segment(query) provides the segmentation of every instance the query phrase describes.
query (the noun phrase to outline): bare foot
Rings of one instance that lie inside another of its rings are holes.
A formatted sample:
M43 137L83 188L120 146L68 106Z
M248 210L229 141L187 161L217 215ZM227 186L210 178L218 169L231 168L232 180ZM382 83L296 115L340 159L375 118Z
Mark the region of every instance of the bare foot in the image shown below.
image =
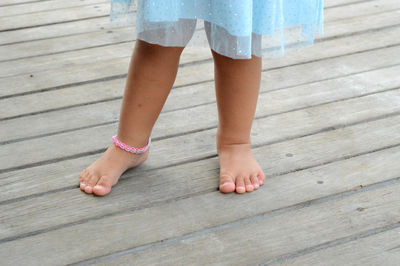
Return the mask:
M258 189L265 181L265 176L260 166L254 157L251 150L251 143L244 143L242 144L218 144L217 147L220 166L220 183L219 190L223 193L230 193L236 190L237 193L251 192L255 189Z
M99 196L103 196L109 193L111 189L118 181L120 177L127 169L135 167L142 163L148 158L149 150L141 154L134 154L121 149L113 144L111 144L102 156L88 167L81 172L80 177L80 189L85 192L90 194L93 193Z

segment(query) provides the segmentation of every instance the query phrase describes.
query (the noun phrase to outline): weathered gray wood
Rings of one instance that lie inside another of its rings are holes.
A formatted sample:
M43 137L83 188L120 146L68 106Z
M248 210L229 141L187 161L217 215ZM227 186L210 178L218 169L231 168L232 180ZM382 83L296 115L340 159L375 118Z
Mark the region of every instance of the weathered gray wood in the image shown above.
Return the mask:
M324 17L325 19L325 14L329 14L331 20L336 20L343 19L344 17L348 17L356 16L364 16L370 14L375 14L385 12L390 10L399 9L400 5L398 1L392 0L375 0L373 1L363 1L353 2L352 4L348 3L349 4L343 5L339 4L330 8L324 9ZM348 15L339 14L342 12L343 8L347 9L346 14ZM371 7L375 7L372 10Z
M38 2L42 0L2 0L0 6L15 5L28 3L33 2Z
M2 0L0 6L4 6L16 4L22 4L32 2L40 2L40 0L39 1L37 0ZM326 5L339 4L344 4L354 2L359 0L325 0L326 4L325 7Z
M135 40L134 31L136 30L132 27L115 28L109 34L108 31L96 31L83 34L33 41L9 45L6 47L7 53L0 54L0 61L9 60L33 56L43 55L91 47L95 47L101 45L109 45L113 43L131 41ZM377 11L390 11L397 8L400 9L400 6L397 0L379 0L372 2L360 2L349 8L349 6L340 6L335 8L327 9L324 13L324 24L333 21L348 19L355 20L358 15L358 21L365 19L368 14L376 14ZM93 9L96 7L100 8L108 4L97 4L99 5L84 6L79 8L89 8ZM40 13L25 14L24 17L35 16ZM72 13L76 11L72 10L71 11L62 9L63 13ZM15 16L18 22L22 20L19 16ZM53 14L57 11L48 11ZM14 19L7 17L9 21ZM0 16L0 26L2 19ZM396 24L400 24L397 20ZM376 27L376 23L372 28ZM198 24L199 27L203 24ZM388 14L383 13L384 16ZM392 14L390 17L394 17Z
M0 32L0 44L15 42L19 42L33 40L58 37L68 35L77 34L99 30L106 29L112 29L119 26L110 23L110 19L109 16L100 17L68 22L54 24L39 26L40 27L25 28L18 30L8 31L4 32ZM325 8L326 8L343 4L349 5L350 1L345 0L344 2L335 0L325 1ZM64 5L72 1L64 2L60 1L56 4L61 3ZM17 4L14 8L19 9ZM135 20L133 20L133 27L135 24ZM380 14L380 16L385 16L385 14ZM354 1L358 3L358 0ZM326 29L327 24L325 24Z
M9 171L0 171L0 253L2 265L63 265L89 259L107 265L129 264L146 265L226 264L235 265L263 263L311 265L318 264L390 264L390 258L398 258L400 241L388 233L399 233L400 166L397 162L400 154L400 97L399 58L400 51L398 19L400 4L396 1L327 0L325 34L313 48L287 54L285 58L263 60L262 87L252 133L253 151L268 178L266 184L254 193L223 195L217 191L219 168L215 145L217 111L214 96L211 55L208 49L199 50L188 47L181 58L183 63L173 90L153 131L154 140L149 159L145 164L126 172L107 198L94 197L81 192L77 186L80 171L100 156L100 152L111 142L110 137L115 131L124 82L133 42L117 43L124 40L127 28L119 28L113 39L106 35L109 26L102 26L108 18L104 14L97 18L94 7L70 16L83 2L41 1L28 3L24 0L4 0L0 5L0 11L9 10L9 18L22 20L11 25L29 28L0 33L0 39L9 38L7 42L29 42L0 47L10 59L20 56L34 56L0 63L0 99L0 117L23 116L0 121L0 167ZM115 100L97 103L79 100L85 91L101 100ZM47 15L37 20L31 13L13 17L19 11ZM359 258L377 244L379 248L369 257ZM27 139L4 145L10 136ZM42 144L62 144L62 149L54 150ZM172 147L182 147L171 154L166 152ZM59 47L56 40L66 42L64 47ZM96 43L88 41L88 37L98 38ZM87 124L93 128L75 130ZM90 80L106 78L97 84ZM47 107L37 109L33 102ZM23 3L27 4L4 6L8 3ZM106 45L90 49L90 45ZM40 53L56 53L44 57ZM87 116L83 119L73 119L77 116ZM64 110L50 110L66 106ZM29 116L34 111L43 113ZM65 101L53 102L60 97ZM28 41L34 38L47 40ZM64 89L52 87L65 85Z
M35 12L48 11L53 11L56 9L65 9L65 12L71 12L67 8L73 7L77 7L90 5L104 3L108 1L102 0L71 0L67 1L44 1L23 3L16 5L10 5L6 6L0 5L0 17L8 17L20 14L27 14ZM3 0L2 3L3 5Z
M0 5L1 6L14 5L21 4L38 1L39 0L3 0Z
M108 45L112 45L116 43L127 42L133 42L134 38L134 28L130 27L126 28L120 28L109 30L96 31L87 33L48 39L20 43L1 46L1 49L5 49L9 52L0 54L0 61L16 60L36 56L46 55L90 48L91 47L96 47Z
M351 262L352 265L377 265L398 266L400 259L400 230L397 226L395 229L365 237L339 245L320 250L314 252L290 259L286 259L280 262L271 264L272 265L319 265L324 266L345 265Z
M66 24L70 22L70 17L64 14L68 14L76 19L71 13L76 13L76 7L81 6L93 6L97 5L98 7L93 9L88 7L83 13L79 13L76 15L83 15L83 18L98 17L99 13L98 9L100 8L104 11L103 18L106 23L109 19L109 1L94 0L80 1L73 0L75 1L54 1L30 2L18 5L0 6L0 20L2 16L8 17L3 29L7 29L7 26L12 29L25 26L48 27L49 22ZM341 8L341 5L347 5L351 4L351 0L344 3L340 3L344 1L330 0L332 1L325 1L325 12L328 13L330 8ZM363 14L369 11L368 4L359 3L361 1L352 1L358 11L360 7ZM39 16L47 16L46 24L37 23L37 15L28 13L39 13ZM385 0L380 8L380 12L389 10L391 3ZM76 28L83 28L79 21L76 21ZM55 9L59 9L64 11L62 16L57 16L59 11ZM383 0L377 1L374 1L375 5L380 5ZM35 38L39 39L43 38L43 35L39 35ZM68 34L73 34L77 32L73 31ZM62 32L55 35L61 36ZM376 6L374 11L378 11ZM338 16L342 15L339 11Z
M338 127L365 119L383 116L398 111L398 91L389 92L376 94L359 98L325 104L316 107L300 110L263 119L256 119L255 123L262 128L254 127L252 139L255 145L265 142L272 143L285 138L292 138L303 135L311 134L325 128ZM77 184L77 177L82 169L94 160L97 156L83 157L77 160L60 162L55 169L52 165L48 165L0 174L0 184L4 189L0 196L0 201L2 201L57 189L73 186ZM170 154L158 154L156 159L146 163L145 170L171 164ZM170 128L168 122L177 117L166 117L162 114L161 122L157 124L153 132L160 136ZM191 158L193 152L192 141L187 148L178 151L173 156L177 162L181 158L187 160ZM285 101L276 96L269 99L264 115L271 115L274 106L279 109L277 104L280 100ZM99 130L111 133L113 126L106 130L102 127L94 128L92 132L84 133L83 138L89 138ZM205 148L198 148L193 157L208 156L209 152L204 153ZM206 146L215 152L214 141L210 135ZM62 141L65 147L71 145L77 147L76 143L65 143L65 136L57 139L57 141ZM160 145L172 145L178 141L172 142L162 141ZM106 146L110 136L104 136L103 141ZM104 147L95 144L91 149L100 149ZM82 152L82 150L75 148L71 154ZM51 149L41 151L47 153L54 156ZM277 124L286 125L292 125L289 127L276 127ZM73 134L81 135L83 131L77 131ZM157 150L152 149L152 155L157 154ZM26 141L24 146L29 146L30 141ZM261 139L256 134L265 135ZM13 154L13 149L9 149L9 154ZM184 125L181 130L188 130ZM258 108L256 116L260 116ZM293 104L289 99L288 105ZM29 159L28 155L22 159ZM282 109L277 111L286 112ZM265 131L270 134L261 133ZM46 137L45 140L51 141Z
M231 265L256 264L283 255L338 239L352 236L381 227L390 226L398 221L400 213L397 207L400 196L400 187L399 183L389 186L379 187L364 191L359 190L341 197L331 196L334 191L341 192L354 189L354 184L365 184L369 182L365 175L378 177L385 171L380 170L371 175L362 173L363 159L354 165L354 161L348 160L318 167L314 172L302 171L269 179L265 186L256 192L242 197L212 192L155 205L133 211L80 224L5 243L0 245L0 254L7 258L7 263L25 263L46 265L65 264L126 250L126 256L105 261L110 265L120 265L127 262L131 265L151 265L161 263L165 265L187 265L196 261L198 265L208 265L212 262ZM328 196L325 200L308 202L317 196ZM343 169L343 175L339 181L335 172ZM109 200L97 203L99 208ZM322 178L325 184L316 184ZM20 256L23 250L26 256ZM133 198L138 193L132 193Z
M40 2L40 0L2 0L0 6L19 5L25 4L33 2L34 3ZM354 2L358 2L360 0L325 0L325 6L330 6L334 5L347 4Z
M260 96L259 105L256 111L256 118L255 122L272 132L267 137L266 142L274 142L283 137L290 138L315 132L323 128L327 128L344 124L338 120L338 116L348 123L354 123L363 119L377 117L399 111L398 100L399 94L398 90L372 94L368 96L357 98L364 93L374 93L365 89L373 86L359 87L355 86L360 83L360 79L351 79L354 83L349 83L345 86L341 87L334 84L346 84L345 78L344 79L330 80L317 85L309 85L301 86L296 89L280 90ZM11 145L3 145L2 157L4 161L3 167L10 167L9 162L13 160L18 166L59 157L71 156L85 152L102 149L108 145L109 139L115 130L116 124L83 130L48 137L34 141L28 140ZM153 131L153 138L172 136L184 132L210 127L216 127L217 123L215 114L216 104L194 108L198 111L191 111L192 117L208 114L206 119L192 121L187 119L186 114L180 115L181 111L169 113L162 113ZM33 180L40 178L44 180L50 179L52 184L51 189L54 189L71 185L75 183L74 179L67 182L62 178L65 172L55 175L50 171L51 177L43 173L29 173ZM12 189L5 189L1 196L5 199L27 195L39 190L30 188L33 184L28 180L20 183L19 191ZM41 142L57 143L62 142L64 146L75 147L67 153L64 147L57 155L51 147L42 147ZM80 142L98 133L99 129L102 136L101 143L95 142L85 148L79 145ZM188 159L192 153L190 146L187 152L178 151L173 155L177 161L181 158ZM152 156L159 157L159 165L170 165L170 160L165 155L154 153L152 148ZM101 116L109 115L111 119L118 114L116 108L113 113L109 105L103 104L105 114L96 113ZM281 128L274 128L277 122L293 126L297 130L285 130ZM14 187L22 174L10 173L14 178L10 186ZM380 80L379 76L383 76L378 71L376 75L370 75L369 80ZM195 156L208 156L202 149L196 152ZM260 117L270 116L276 114L276 119L267 118L263 119L256 119ZM182 122L171 127L169 121L181 121ZM36 158L38 148L45 157ZM310 113L318 114L319 120L310 117ZM253 143L257 144L259 140L257 136L253 136ZM5 183L0 183L3 187L11 181L4 178ZM88 164L94 159L90 157L84 160ZM48 187L46 182L46 186L38 191L45 192ZM62 123L69 117L64 117L57 123ZM77 113L83 114L77 111L72 111L71 118ZM344 101L343 96L355 98ZM322 105L316 107L301 109L313 105ZM58 117L57 113L50 113L55 115L54 123ZM377 84L375 88L382 89L381 85ZM323 95L323 88L329 88ZM331 116L332 110L335 110L335 116ZM24 149L24 153L14 152ZM207 146L214 144L213 139ZM363 82L368 82L367 76ZM96 116L90 119L98 120ZM387 81L387 85L394 86ZM293 94L289 98L287 93ZM292 112L296 108L301 110ZM303 93L306 97L300 97ZM336 91L331 88L337 87ZM26 148L32 146L31 150ZM78 175L80 171L73 174ZM299 95L296 99L296 93ZM28 119L25 123L29 123Z
M87 219L89 217L101 216L133 208L142 208L148 204L205 191L216 190L218 183L217 161L214 158L210 160L200 160L201 166L196 170L194 166L183 170L176 166L166 169L158 169L155 173L150 171L134 174L134 178L124 178L107 197L100 199L96 197L88 196L77 188L21 200L0 206L1 234L0 239L6 239L25 234ZM263 121L255 121L254 142L256 146L264 145L254 149L255 156L260 163L267 177L300 170L367 153L382 149L400 145L400 115L391 117L332 130L324 130L292 139L284 138L285 132L296 131L296 126L279 127L275 130L277 124L284 123L275 116L270 118L271 122ZM197 159L199 154L209 157L216 155L213 141L215 137L215 129L178 137L166 139L157 143L153 147L153 153L145 163L150 166L166 164L182 163L186 161L185 154L191 161ZM174 146L180 148L180 154L166 154L167 148ZM269 141L273 135L282 137L273 143ZM100 139L98 135L91 135L92 139ZM86 142L80 142L78 146L85 146ZM311 112L306 116L313 117ZM318 117L314 117L318 121L322 120ZM49 143L58 143L53 140ZM186 145L177 145L182 142ZM302 121L300 116L297 121Z
M306 49L301 53L288 53L287 57L280 60L276 60L272 59L267 61L263 61L264 67L283 67L293 64L297 64L313 60L320 60L337 56L342 56L347 54L365 51L371 49L377 49L398 44L395 37L399 34L400 28L392 28L375 32L353 36L346 38L335 39L328 41L316 44L314 50L310 49ZM72 66L85 68L84 63L95 63L100 64L106 62L110 59L115 59L121 57L125 57L131 53L133 48L131 44L121 44L110 47L95 48L84 51L78 51L48 56L35 57L28 60L20 60L4 63L0 63L0 67L4 75L12 75L16 73L20 74L25 73L29 79L31 73L35 75L37 71L45 70L51 68L60 68L68 66ZM184 51L181 59L189 56L188 51ZM204 58L209 58L209 50L207 55L201 54ZM372 37L375 41L373 42L369 41ZM83 76L86 81L85 73ZM32 72L34 68L36 72ZM31 66L30 68L26 64Z
M271 70L265 73L261 85L259 103L268 102L268 112L261 112L266 115L321 103L380 91L400 86L399 66L381 68L385 65L397 63L391 55L400 52L400 46L393 48L352 55L345 58L336 58L325 61L319 61L277 70ZM0 138L2 142L79 128L97 124L116 122L119 117L121 99L72 108L26 116L10 120L2 121L3 129L0 133ZM97 95L100 88L92 84L68 89L58 90L44 96L37 94L26 96L23 106L4 108L2 113L12 112L17 115L21 112L30 112L41 111L41 107L34 103L42 101L46 102L45 109L58 108L57 104L77 104L81 99L77 99L78 93L84 103L88 97L93 101L121 96L122 91L112 89L124 87L124 80L120 79L114 81L103 83L104 91L111 94ZM172 90L163 109L162 113L185 108L190 108L202 104L215 102L214 82L207 82L201 84L176 88ZM302 91L306 87L309 100L312 96L321 97L321 101L306 102L299 100L294 93L287 95L287 89L281 90L286 87L291 87L290 90ZM198 67L181 68L180 77L185 76L197 75L196 72L204 73L209 70ZM317 86L311 86L307 84L331 78ZM365 71L372 67L378 67L378 70ZM52 102L52 97L61 99L57 102ZM374 65L364 63L368 60L373 61ZM335 91L335 96L331 99L332 91ZM264 93L274 95L272 100L269 96ZM352 72L362 72L351 76ZM341 75L346 77L332 78ZM304 85L296 88L299 83ZM315 75L308 75L311 71ZM293 106L293 101L298 103ZM64 121L70 121L66 125Z
M90 18L97 16L102 16L109 15L109 3L104 2L93 5L75 6L75 7L43 11L25 14L21 14L10 17L0 17L0 31L17 29L25 27L40 26L38 25L57 23L67 21Z
M77 65L71 62L61 69L53 69L37 72L32 72L32 74L12 76L13 77L0 78L0 86L5 89L0 92L0 97L26 93L35 92L61 86L72 87L82 83L93 83L94 80L101 84L101 80L106 80L117 76L126 75L129 66L130 56L134 47L130 44L122 44L114 49L115 51L110 50L106 51L106 55L104 57L110 59L99 62L92 62L87 64ZM209 59L211 52L209 49L190 49L186 48L180 60L181 68L184 68L186 63L191 63ZM187 85L188 79L178 80L175 85L186 82ZM96 59L100 60L101 55L94 55Z
M121 97L123 91L122 80L114 80L102 83L102 87L95 83L97 86L91 83L78 87L70 87L60 90L56 90L45 92L38 94L31 94L16 98L8 98L0 100L0 113L2 118L10 116L14 116L25 113L71 105L79 103L77 100L77 90L83 90L78 94L86 93L92 97L78 96L79 102L89 102L94 100L91 91L96 90L96 97L100 97L97 99L105 99L108 97ZM175 86L186 84L193 82L200 82L206 80L212 80L213 76L212 65L212 60L208 64L192 65L193 66L182 67L179 71ZM123 70L128 68L128 58L124 59L119 62L126 61L119 66L118 63L101 67L97 66L93 69L86 70L85 74L87 74L86 80L95 77L94 73L100 73L104 76L108 76L117 75L117 73L124 73ZM83 77L77 73L81 68L75 67L72 73L68 73L71 68L67 69L62 73L59 71L53 73L53 77L59 76L61 83L67 82L67 79L74 74ZM26 84L37 84L36 86L44 86L40 80L45 79L50 72L39 74L39 84L36 83L37 77L27 77L16 84L19 84L27 79L32 79ZM12 82L21 77L17 77L7 80L0 80L0 85L6 87L11 92L13 87ZM399 61L384 50L382 52L385 59L392 58L393 64ZM35 104L37 98L43 99L47 97L46 105L39 105ZM197 56L198 59L206 59L210 54L209 50L205 53ZM321 45L319 51L317 47L314 52L317 53L321 50L330 50L325 45ZM187 53L181 63L190 61L189 56L193 53ZM267 62L264 66L264 69L272 68L273 64ZM387 34L386 37L390 42L394 40L392 34ZM104 85L106 84L111 84L112 89ZM328 54L321 52L326 59ZM109 96L111 92L116 92L113 96ZM396 32L400 33L400 27L398 27ZM299 54L297 58L301 60L302 56ZM31 85L25 89L33 89ZM340 63L340 58L335 61ZM56 99L62 98L61 102ZM330 51L334 48L332 44ZM394 53L399 53L395 49ZM370 64L365 64L365 68ZM360 50L361 46L356 48ZM324 69L330 68L325 66ZM377 44L380 42L373 42ZM309 56L312 56L310 52Z
M87 50L72 51L59 54L43 56L31 58L17 60L9 62L4 62L0 63L0 69L4 69L1 75L4 77L19 74L31 74L33 68L36 72L44 70L64 67L73 64L75 65L85 63L93 62L101 58L102 61L110 59L109 54L110 52L114 57L125 57L130 54L132 45L130 42L124 46L128 45L128 52L121 54L124 51L120 51L119 45L114 46L114 45L97 48L91 48ZM370 37L369 38L373 38L380 41L375 42L371 42L360 40L357 38L350 42L364 45L368 45L374 44L375 46L381 44L383 36L376 36ZM385 37L392 42L397 39L393 37L389 38L391 34L386 33L390 35ZM30 68L24 67L24 61L29 61ZM330 53L329 49L320 53L326 55ZM282 64L285 60L266 60L269 61L276 61ZM349 26L345 27L337 27L343 30L353 24L349 22ZM362 17L363 22L369 21L366 17ZM307 56L307 49L303 49L303 53ZM347 45L343 45L343 48L347 47ZM93 42L92 38L89 42ZM308 51L316 49L308 49ZM24 70L19 68L24 68Z
M200 265L208 265L212 263L220 265L252 265L267 262L275 257L342 238L351 237L369 230L384 227L389 227L398 223L400 216L400 210L397 206L400 199L400 184L355 194L344 198L318 204L270 217L266 214L255 217L249 214L244 223L239 222L218 227L215 231L205 230L193 236L179 238L165 245L152 245L144 250L132 250L133 254L129 254L130 249L125 251L125 256L109 259L97 265L120 265L124 264L147 265L154 265L162 263L162 265L187 265L193 263ZM125 236L142 237L144 232L153 235L175 229L177 234L182 235L182 228L190 227L197 223L203 222L208 229L215 216L221 220L222 215L232 215L232 212L241 213L248 207L252 213L266 202L259 197L255 197L245 203L243 199L230 204L216 198L212 201L201 197L186 204L172 204L158 209L154 219L162 219L157 223L162 230L156 231L151 229L147 231L147 224L142 220L143 226L131 223L135 230L130 234L125 231ZM149 219L151 214L147 212L144 219ZM399 237L396 244L400 244ZM179 226L173 226L179 222Z
M109 16L100 16L102 17L97 17L80 20L75 20L75 21L46 25L35 27L22 28L18 30L6 31L0 32L0 44L7 44L33 41L43 39L53 38L57 38L63 36L79 34L95 31L104 30L111 30L118 26L110 23L110 19Z
M271 143L304 135L311 134L325 128L338 127L365 119L383 116L398 111L398 91L389 92L376 94L359 98L336 102L302 110L286 113L284 109L280 109L278 103L285 100L276 96L271 96L267 104L263 104L256 110L256 117L261 117L260 110L265 109L263 116L270 115L277 111L284 112L278 115L256 120L252 138L253 144ZM82 169L95 159L96 155L79 159L79 164L76 160L72 162L78 163L76 167L72 166L70 161L64 161L58 164L69 166L54 168L48 165L0 174L0 184L4 189L0 196L0 200L5 200L72 186L76 184L76 179ZM44 142L54 143L62 142L65 147L71 146L75 147L70 154L72 156L77 153L99 149L106 147L109 143L110 134L115 130L116 125L93 128L90 132L81 130L71 134L62 134L58 139L57 136L43 138ZM146 164L150 166L145 170L162 166L167 166L182 159L187 160L211 155L207 149L215 152L214 140L211 133L205 138L210 142L201 144L207 146L201 148L192 141L187 142L187 148L177 151L177 154L172 154L173 161L171 161L171 154L158 154L157 146L152 147L152 155L157 157ZM164 137L169 133L174 135L168 122L184 117L172 116L161 114L160 119L153 131L153 136ZM73 141L78 139L78 143L99 133L103 133L101 141L103 145L97 143L85 149ZM194 135L190 135L173 141L161 141L159 145L164 150L178 142L190 139ZM8 147L8 155L20 149L35 144L25 140L24 145ZM33 149L27 156L23 157L23 153L15 153L14 158L29 160L29 154L37 154ZM45 150L41 147L42 154L49 153L48 159L56 157L52 149ZM174 127L178 131L190 131L193 125L187 128L183 123L180 128ZM215 116L208 121L216 126ZM286 100L287 105L293 104L292 100ZM292 125L289 127L276 127L280 125ZM202 109L201 112L207 112L206 108ZM7 153L3 153L4 158L7 158ZM197 150L193 156L193 148ZM297 104L302 103L299 98ZM270 132L267 135L261 132ZM273 106L279 109L273 110ZM71 142L65 141L71 138ZM62 153L56 156L63 156ZM78 136L82 136L81 141ZM39 178L43 182L38 182Z
M0 79L0 85L3 89L0 92L0 96L10 95L68 84L112 76L115 75L120 75L127 72L127 66L132 47L128 44L126 48L121 51L125 53L125 56L109 59L100 64L98 62L86 64L85 66L76 67L76 65L66 66L61 69L50 69L34 73L32 78L30 75L14 76ZM326 22L324 38L329 38L352 34L364 30L378 27L394 25L398 22L397 17L399 12L395 10L395 14L391 12L372 16L360 22L360 18L355 18L348 20L342 20L332 23ZM191 62L198 60L210 59L208 63L212 63L211 58L211 54L207 49L204 56L200 57L198 49L187 47L184 51L181 58L181 63ZM263 60L264 69L275 67L271 60ZM293 59L304 59L304 55L300 58L299 54L293 53ZM176 81L177 85L182 84L182 74ZM192 76L197 80L205 80L200 76ZM320 44L316 44L313 49L318 50ZM329 42L336 46L336 42ZM274 61L275 65L281 61ZM388 39L388 41L397 41L392 39ZM101 57L94 54L94 57ZM292 65L296 61L291 61ZM64 59L60 58L61 62Z
M116 124L102 126L84 129L79 131L69 132L37 139L28 140L4 145L0 152L0 169L6 169L44 161L62 157L71 156L75 154L87 152L104 148L109 142L109 138L116 129ZM342 100L348 97L361 95L367 91L372 92L382 90L382 85L378 84L372 85L373 77L382 76L378 73L370 77L365 76L356 80L341 78L326 81L319 83L301 85L284 90L280 90L265 94L260 94L256 117L282 112L337 100ZM165 137L203 129L217 126L217 106L215 101L211 103L173 112L168 112L160 116L156 124L152 134L153 138ZM386 70L387 74L394 78L389 78L388 85L392 88L399 85L398 67ZM393 104L391 109L389 108L385 111L396 112L398 107L398 102L395 101L396 98L390 98ZM63 143L63 149L56 149L43 143ZM270 103L276 96L278 100L272 105L275 109L270 108ZM36 103L42 101L46 102L45 98L37 99ZM32 157L39 148L42 152ZM364 82L370 86L359 86ZM400 90L392 94L397 96ZM170 121L176 121L172 127ZM76 98L82 97L78 92ZM12 151L21 151L23 152L12 153ZM325 86L325 95L321 94L324 90ZM176 156L180 160L182 156ZM282 108L278 106L287 106Z

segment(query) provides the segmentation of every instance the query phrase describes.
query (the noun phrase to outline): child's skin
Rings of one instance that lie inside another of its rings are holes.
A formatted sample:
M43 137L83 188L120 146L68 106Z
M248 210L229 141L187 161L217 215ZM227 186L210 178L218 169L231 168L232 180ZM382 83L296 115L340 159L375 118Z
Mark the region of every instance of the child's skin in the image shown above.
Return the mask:
M253 155L251 149L250 134L258 97L261 78L261 58L253 55L252 59L233 59L219 54L211 50L214 59L215 79L215 85L219 117L219 123L216 138L217 149L220 166L220 183L219 190L224 193L236 192L243 193L252 191L264 183L265 177L263 171ZM163 107L175 80L178 69L180 56L185 47L166 47L150 43L137 39L130 64L120 116L117 139L133 147L142 147L146 145L151 134L152 129ZM117 147L112 143L101 157L80 173L80 188L87 193L93 193L99 196L103 196L109 193L111 189L118 181L123 172L142 163L147 159L150 150L141 154L132 154Z

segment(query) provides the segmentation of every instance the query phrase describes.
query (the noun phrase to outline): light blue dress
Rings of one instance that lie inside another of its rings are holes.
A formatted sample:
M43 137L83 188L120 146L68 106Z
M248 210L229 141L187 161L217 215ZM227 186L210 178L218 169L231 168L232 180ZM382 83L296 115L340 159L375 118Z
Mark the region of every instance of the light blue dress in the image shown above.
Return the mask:
M135 25L135 38L165 46L185 46L189 44L197 46L208 46L215 51L223 55L236 59L248 59L253 55L261 57L275 58L284 56L286 50L297 49L312 46L317 35L323 35L324 18L323 13L324 0L111 0L110 20L119 24L128 25ZM203 21L203 25L196 23L199 19Z

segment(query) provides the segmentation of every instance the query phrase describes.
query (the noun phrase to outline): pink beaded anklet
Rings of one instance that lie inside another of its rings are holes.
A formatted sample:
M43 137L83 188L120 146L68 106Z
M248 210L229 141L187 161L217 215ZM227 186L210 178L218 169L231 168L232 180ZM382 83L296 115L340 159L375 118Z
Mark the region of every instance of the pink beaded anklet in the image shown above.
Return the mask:
M120 148L126 151L133 153L138 154L146 152L149 148L151 143L151 138L150 136L147 145L141 148L136 148L128 145L116 139L116 136L113 136L112 138L114 142L115 145Z

